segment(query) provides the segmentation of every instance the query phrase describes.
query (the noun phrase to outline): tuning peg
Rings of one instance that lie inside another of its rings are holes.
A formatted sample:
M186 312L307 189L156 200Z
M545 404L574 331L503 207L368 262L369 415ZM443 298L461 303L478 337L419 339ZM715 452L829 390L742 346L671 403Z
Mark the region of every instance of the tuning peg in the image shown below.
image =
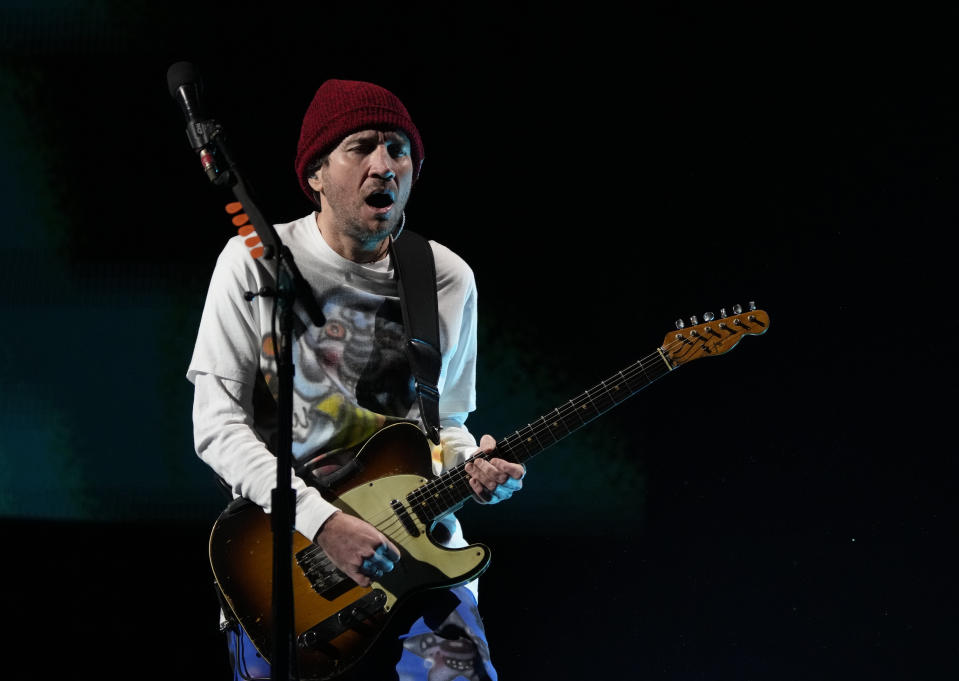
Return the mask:
M676 328L680 330L684 328L685 324L683 320L681 319L677 319L675 323Z
M727 316L725 308L721 308L720 311L720 318L724 318Z
M749 311L755 311L756 309L756 305L754 301L750 301L749 304L749 308L748 306Z
M698 320L696 315L692 315L690 318L690 322L692 325L696 325L698 324Z
M736 304L732 307L733 313L737 315L742 313L742 306L738 304Z
M711 312L707 311L708 312L704 312L703 317L704 322L709 322L713 320L715 315Z

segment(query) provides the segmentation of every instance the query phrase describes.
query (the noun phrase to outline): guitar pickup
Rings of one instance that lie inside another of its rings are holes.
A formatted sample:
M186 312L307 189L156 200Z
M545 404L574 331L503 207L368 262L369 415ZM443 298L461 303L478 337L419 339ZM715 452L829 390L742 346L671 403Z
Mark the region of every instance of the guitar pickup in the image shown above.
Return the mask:
M390 502L391 508L400 520L408 533L413 537L418 537L421 533L410 516L400 501L395 499Z

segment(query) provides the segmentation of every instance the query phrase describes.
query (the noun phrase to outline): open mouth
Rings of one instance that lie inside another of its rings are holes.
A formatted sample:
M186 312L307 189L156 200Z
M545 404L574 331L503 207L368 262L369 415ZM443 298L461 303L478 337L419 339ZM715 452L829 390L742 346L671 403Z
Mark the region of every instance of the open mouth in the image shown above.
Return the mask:
M389 210L395 202L395 197L391 191L384 190L372 193L366 197L365 202L368 205L379 211Z

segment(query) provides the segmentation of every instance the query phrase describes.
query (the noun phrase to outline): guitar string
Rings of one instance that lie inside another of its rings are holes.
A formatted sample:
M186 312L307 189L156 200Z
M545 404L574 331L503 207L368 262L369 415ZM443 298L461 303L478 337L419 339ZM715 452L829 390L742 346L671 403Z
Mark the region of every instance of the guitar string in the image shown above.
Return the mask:
M594 394L602 391L608 394L612 400L610 404L586 420L579 416L582 423L571 429L567 426L567 435L573 432L633 395L662 376L649 379L647 369L665 361L662 355L657 351L639 360L617 374L627 383L644 373L649 381L638 389L632 390L618 402L609 395L609 384L617 385L620 381L610 381L615 375L591 388L552 411L564 422L574 413L578 413L581 407L575 403L594 402ZM390 535L396 526L400 526L400 531L407 539L411 537L397 514L391 509L367 521L395 541L403 542L399 535ZM539 436L547 432L553 441L541 446L535 454L562 438L556 438L546 423L545 415L536 420L543 423L545 427L527 423L529 433L539 446ZM452 481L453 486L465 486L472 495L472 490L468 483L469 476L465 473L466 461L459 464L449 471L445 478ZM302 554L312 558L317 553L322 553L321 566L326 567L332 564L327 555L316 544L311 544ZM408 496L411 503L426 500L421 498L430 493L423 488L435 487L435 480L412 491ZM686 339L678 338L660 348L668 354L677 346L691 343ZM522 439L528 440L529 436L522 436L520 431L525 429L519 429L503 439L503 445L518 435ZM491 457L492 453L477 454L486 460ZM677 367L669 366L670 371Z
M465 461L452 469L442 477L444 483L438 483L439 479L435 479L410 493L407 498L412 506L416 506L427 501L429 497L439 498L441 502L449 493L441 486L450 483L448 487L459 487L469 476L465 474ZM658 361L663 362L657 352L640 360L619 374L628 382L633 379L641 373L646 373L654 358ZM554 410L564 420L578 409L574 406L571 410L567 405L563 405L564 412L559 409ZM586 395L599 390L599 386L591 391L587 391ZM467 486L470 495L473 491ZM534 429L534 435L540 434Z
M574 413L579 413L581 405L594 402L594 395L604 391L612 400L608 406L600 411L593 405L597 412L584 421L580 415L581 424L572 428L566 427L568 435L631 396L662 376L658 376L636 390L632 390L618 402L609 394L610 386L616 385L620 381L612 381L615 375L553 410L564 423ZM539 448L535 454L561 439L554 435L544 416L527 425L527 429L519 429L503 439L502 444L516 444L509 441L518 436L520 440L534 439ZM617 374L628 384L640 374L645 374L648 379L647 368L664 363L664 359L658 351L642 358ZM469 476L465 473L465 461L449 471L446 477L453 482L452 486L467 484ZM436 486L434 481L410 493L409 498L411 502L431 492L425 488ZM690 344L688 339L678 338L662 347L668 354L678 346ZM547 432L552 440L545 445L540 446L540 436ZM520 430L528 430L529 435L521 435ZM492 455L484 454L481 458L488 459ZM677 367L670 366L670 371Z
M649 378L647 370L652 366L661 364L665 361L658 351L643 358L621 371L618 376L622 381L612 381L608 379L570 400L565 404L553 410L564 423L574 413L578 414L580 408L576 403L594 402L596 394L602 392L609 394L609 385L624 382L628 384L643 373ZM367 522L388 535L396 526L402 526L402 521L392 509L385 509L381 514L368 518ZM439 497L441 501L446 496L435 483L439 479L434 480L412 491L407 497L412 507L426 501L429 496ZM465 473L466 462L462 462L448 472L443 478L451 483L451 487L465 486L468 495L473 493L468 484L469 475ZM548 425L542 426L527 424L530 434L538 443L541 435L548 432L554 443L558 438L551 433ZM572 429L566 427L569 433L592 420L617 404L614 398L609 406L585 420L580 416L581 424ZM687 341L675 340L662 348L668 352ZM520 429L503 439L504 443L515 436L528 439L520 435ZM545 416L538 419L545 424ZM633 395L632 390L623 400ZM479 455L487 459L490 455ZM452 506L459 500L454 499Z
M383 512L380 516L368 518L369 523L397 542L401 536L409 537L409 533L396 513L391 510ZM650 380L646 384L657 379L650 379L647 371L651 366L664 361L659 352L654 352L621 371L618 376L628 384L642 373ZM407 497L411 507L425 502L429 494L441 500L449 496L449 492L441 491L434 481L412 491ZM465 466L467 462L463 462L452 469L444 478L451 482L450 487L464 487L468 495L473 493L468 484L469 475L465 473ZM609 392L608 379L574 399L582 402L594 400L594 395L600 391ZM573 413L578 412L579 408L571 401L554 410L564 422ZM528 424L531 434L538 440L538 435L545 431L549 432L549 426L538 431L535 426ZM589 421L617 404L614 399L607 408L596 413ZM457 500L454 494L453 503L446 502L445 507L451 507ZM493 454L485 453L481 457L488 459ZM399 533L391 536L391 532L398 527ZM507 440L518 434L519 430L503 440ZM631 391L624 400L636 393ZM674 346L683 341L678 341L669 345ZM559 439L551 434L554 442ZM324 563L329 564L328 557ZM560 409L566 410L565 415ZM585 425L586 420L579 425ZM621 381L613 381L617 384Z
M566 436L630 397L664 374L650 378L648 370L666 361L658 350L590 389L549 413L551 426L546 419L546 415L503 439L500 446L514 447L524 441L535 441L537 453ZM444 478L445 491L435 480L407 495L411 504L426 503L427 496L431 495L445 501L448 508L460 500L455 497L449 498L446 490L462 487L468 495L474 493L469 485L464 462L451 470ZM695 350L701 345L705 345L705 341L691 342L684 338L677 338L661 347L667 355L680 345L691 345ZM631 390L618 401L611 391L625 381ZM596 407L596 397L603 393L610 399L610 403L602 408ZM641 374L646 376L647 382L638 388L632 389L632 382ZM592 404L594 413L587 418L583 418L580 410L588 404ZM558 419L564 426L567 432L559 437L553 432ZM577 414L579 424L567 424L573 412ZM492 455L483 454L482 458L489 459ZM547 443L543 446L542 439L547 439ZM677 367L668 366L669 371Z
M622 380L611 383L618 383L624 381L628 384L642 373L649 378L647 369L664 361L659 352L654 352L621 371L618 377ZM425 501L430 495L442 499L445 495L436 483L437 479L409 493L408 498L412 506ZM449 471L443 478L452 483L448 487L458 487L468 480L469 476L465 474L465 461ZM595 394L601 391L608 393L611 382L608 379L574 399L585 403L586 399L593 402ZM564 423L573 413L577 413L580 408L574 404L573 399L560 407L553 410ZM549 431L549 426L544 427L527 424L531 434L538 441L540 435ZM678 340L669 344L665 349L669 349L684 342ZM568 434L587 422L580 417L581 424L572 429L567 427ZM517 432L507 437L504 441L520 434ZM614 399L608 408L612 408L617 403ZM559 440L550 432L553 442ZM472 494L472 490L467 484L468 494ZM599 412L588 420L590 420L604 412ZM541 417L538 421L544 421L545 417ZM630 392L628 397L635 393Z

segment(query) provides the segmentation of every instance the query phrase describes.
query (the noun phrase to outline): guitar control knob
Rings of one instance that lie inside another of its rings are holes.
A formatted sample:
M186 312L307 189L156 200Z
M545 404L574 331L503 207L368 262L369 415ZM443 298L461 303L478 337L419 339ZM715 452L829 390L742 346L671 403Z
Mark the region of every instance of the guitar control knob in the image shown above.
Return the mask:
M709 322L713 320L714 316L712 312L706 311L708 312L704 312L703 317L704 322Z
M734 314L738 315L742 313L742 306L738 304L735 304L732 309Z
M675 323L676 328L680 330L684 328L685 324L683 320L681 319L677 319Z

